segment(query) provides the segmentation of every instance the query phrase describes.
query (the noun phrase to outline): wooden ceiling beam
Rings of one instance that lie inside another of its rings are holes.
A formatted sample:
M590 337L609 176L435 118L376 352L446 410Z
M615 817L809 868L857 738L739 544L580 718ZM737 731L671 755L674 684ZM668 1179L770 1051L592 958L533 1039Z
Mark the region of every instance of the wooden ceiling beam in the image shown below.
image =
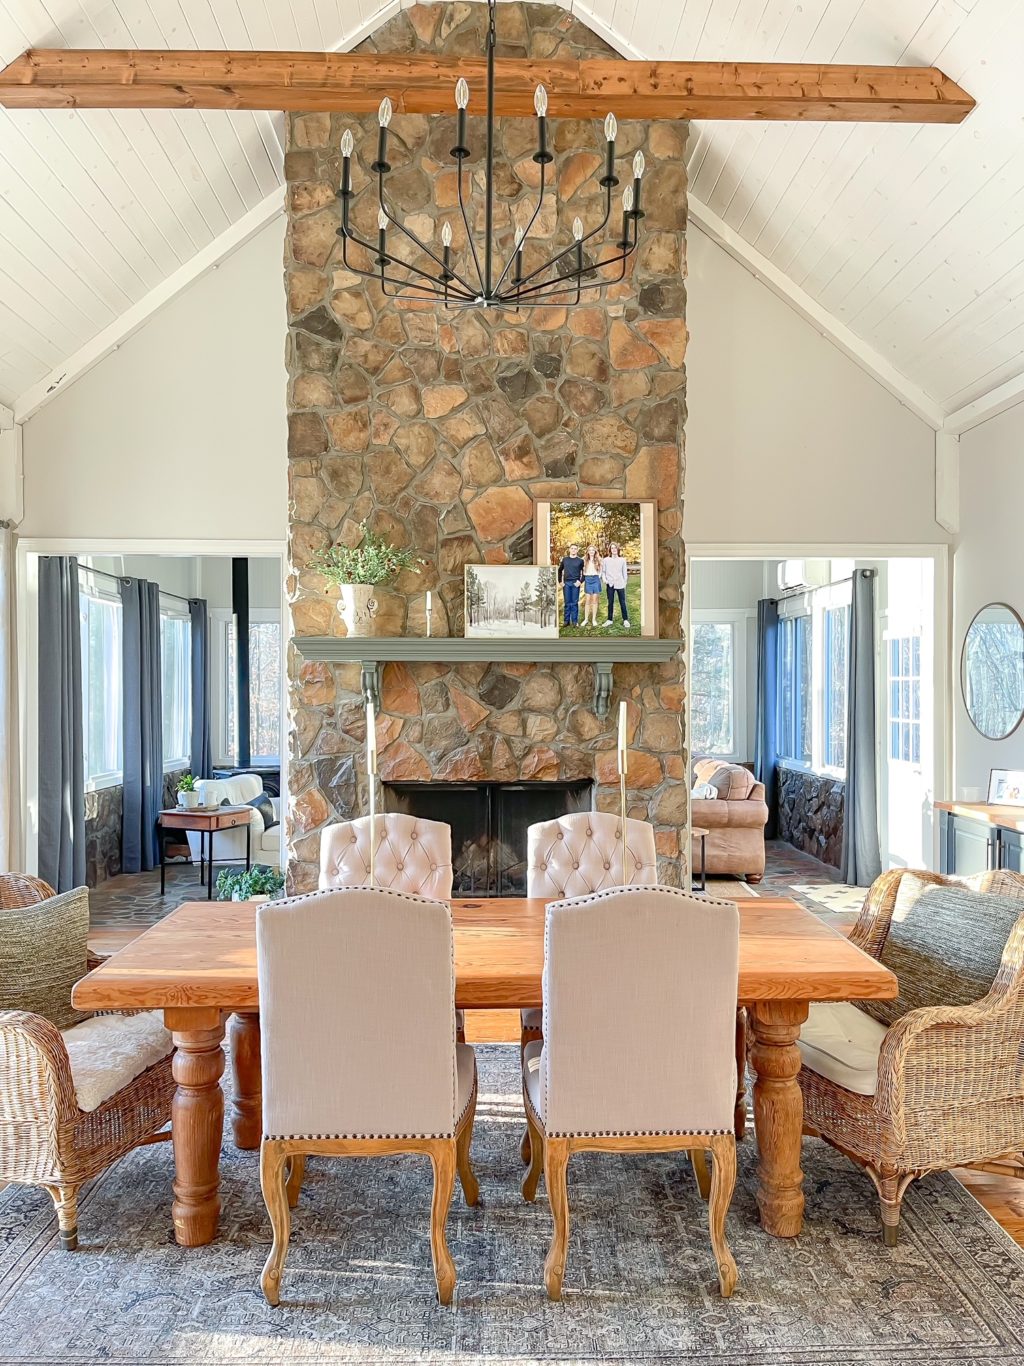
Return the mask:
M8 108L175 108L371 112L387 94L398 112L433 114L452 112L454 80L464 75L476 96L471 112L481 112L486 67L483 58L305 52L29 49L0 72L0 104ZM975 106L972 97L937 68L792 64L628 61L618 59L541 61L498 58L495 77L497 114L508 116L532 116L534 87L542 82L548 90L552 118L601 117L611 108L622 118L960 123Z

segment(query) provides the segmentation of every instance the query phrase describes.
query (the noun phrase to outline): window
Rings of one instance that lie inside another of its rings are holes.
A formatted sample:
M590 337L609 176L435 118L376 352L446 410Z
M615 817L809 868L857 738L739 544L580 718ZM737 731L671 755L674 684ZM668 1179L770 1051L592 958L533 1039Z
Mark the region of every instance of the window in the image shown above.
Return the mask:
M84 772L86 786L90 788L109 786L120 781L123 761L122 736L122 612L119 600L81 591L80 596L80 614L83 702Z
M824 615L823 761L826 768L844 770L846 754L846 708L847 698L849 605L825 609Z
M890 760L916 765L921 764L921 634L908 634L891 638L888 643L889 743Z
M272 620L249 620L250 687L249 692L250 746L250 762L280 758L280 732L282 647L280 622L275 615ZM232 763L237 762L236 660L234 620L224 622L225 632L225 684L226 712L224 732L227 752L225 756Z
M161 612L162 743L164 768L168 770L181 768L189 765L191 748L191 630L189 618Z
M736 753L735 731L735 656L734 625L728 622L696 621L693 627L691 694L691 716L692 744L694 752L707 755L726 756Z
M812 763L812 728L813 716L812 661L813 628L811 615L801 615L782 619L780 623L779 654L779 752L783 757L808 766Z

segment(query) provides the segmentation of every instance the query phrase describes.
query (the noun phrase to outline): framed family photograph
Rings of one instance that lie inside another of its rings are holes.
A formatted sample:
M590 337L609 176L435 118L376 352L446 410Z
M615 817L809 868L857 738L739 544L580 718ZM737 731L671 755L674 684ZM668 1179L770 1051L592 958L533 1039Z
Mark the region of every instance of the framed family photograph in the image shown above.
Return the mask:
M534 523L534 551L537 562L555 568L558 600L558 633L562 636L658 636L657 587L657 507L653 500L579 498L562 501L535 502Z
M558 594L555 569L549 566L527 565L480 565L465 565L464 589L465 593L464 635L468 638L493 637L525 637L558 638Z
M1024 806L1024 770L990 769L990 775L987 800L990 805Z

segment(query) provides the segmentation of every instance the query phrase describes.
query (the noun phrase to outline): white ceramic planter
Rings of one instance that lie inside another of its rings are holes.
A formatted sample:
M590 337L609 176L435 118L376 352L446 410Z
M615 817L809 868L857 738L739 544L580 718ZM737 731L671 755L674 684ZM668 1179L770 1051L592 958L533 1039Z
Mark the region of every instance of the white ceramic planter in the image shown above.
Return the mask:
M359 584L340 585L338 610L344 622L348 636L377 638L401 636L405 631L407 604L404 596L386 588Z
M177 795L177 802L179 807L190 810L198 808L200 804L200 797L198 792L192 791L179 791Z

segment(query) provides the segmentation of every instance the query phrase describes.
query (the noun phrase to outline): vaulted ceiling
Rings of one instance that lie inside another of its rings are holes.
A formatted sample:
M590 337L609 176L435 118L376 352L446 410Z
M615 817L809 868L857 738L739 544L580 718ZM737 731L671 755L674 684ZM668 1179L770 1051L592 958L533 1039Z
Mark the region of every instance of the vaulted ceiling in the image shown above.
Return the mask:
M625 55L646 57L937 65L978 99L978 109L960 126L715 123L693 126L688 158L694 220L818 324L934 425L991 394L1015 398L1024 373L1024 86L1020 78L1024 6L1015 0L704 0L562 0ZM281 116L262 113L131 111L0 111L0 402L23 415L193 275L279 210L282 178ZM395 0L108 0L0 0L0 61L8 62L29 46L313 49L349 48L399 8Z

